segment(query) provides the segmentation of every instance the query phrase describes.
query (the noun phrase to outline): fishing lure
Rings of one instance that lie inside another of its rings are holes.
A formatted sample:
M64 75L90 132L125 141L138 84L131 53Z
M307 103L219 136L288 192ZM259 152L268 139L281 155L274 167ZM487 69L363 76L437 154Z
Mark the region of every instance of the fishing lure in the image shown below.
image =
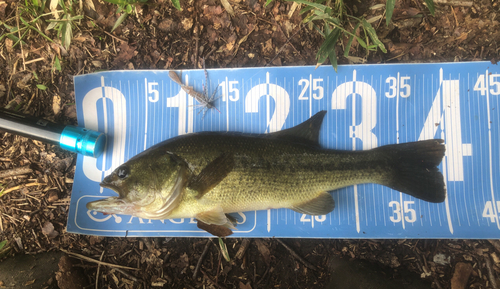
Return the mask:
M218 86L210 97L208 95L208 74L205 68L205 76L207 85L203 85L203 93L196 91L193 87L189 86L183 84L181 79L178 74L174 71L169 71L169 77L176 83L181 86L181 89L185 91L189 95L196 99L199 103L199 107L203 107L204 115L208 110L213 108L220 113L220 112L215 106L215 101L218 99L214 98L218 88Z

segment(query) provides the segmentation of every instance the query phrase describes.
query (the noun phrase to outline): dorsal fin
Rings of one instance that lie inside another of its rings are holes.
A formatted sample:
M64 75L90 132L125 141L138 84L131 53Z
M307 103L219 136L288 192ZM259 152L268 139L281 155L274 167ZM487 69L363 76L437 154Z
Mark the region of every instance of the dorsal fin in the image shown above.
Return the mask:
M301 141L305 142L309 144L319 145L319 134L322 122L327 111L323 110L310 117L311 118L296 126L283 130L269 134L269 136L273 137L284 138L289 138L292 140Z

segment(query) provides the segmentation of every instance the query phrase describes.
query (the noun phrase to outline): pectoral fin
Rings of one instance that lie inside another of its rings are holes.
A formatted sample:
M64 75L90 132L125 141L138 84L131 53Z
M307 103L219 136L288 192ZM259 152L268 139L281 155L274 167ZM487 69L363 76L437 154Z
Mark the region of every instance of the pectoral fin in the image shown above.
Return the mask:
M316 198L290 208L291 209L299 213L311 215L325 215L329 213L333 210L335 206L335 202L332 196L327 192L321 192Z
M234 164L234 159L232 155L222 154L211 162L196 176L192 177L188 184L188 188L198 191L198 195L197 198L201 198L205 193L209 191L216 186L233 170Z

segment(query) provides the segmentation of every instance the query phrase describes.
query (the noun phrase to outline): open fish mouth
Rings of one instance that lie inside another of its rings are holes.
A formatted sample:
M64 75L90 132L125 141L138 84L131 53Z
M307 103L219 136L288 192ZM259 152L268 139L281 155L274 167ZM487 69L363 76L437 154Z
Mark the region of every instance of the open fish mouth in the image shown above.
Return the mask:
M132 215L138 211L135 205L127 202L119 197L109 197L104 199L100 200L93 201L86 204L86 208L89 210L92 210L106 214L127 214Z
M121 195L121 189L117 186L107 183L103 182L102 183L101 181L100 186L104 188L110 189L115 192L119 195Z

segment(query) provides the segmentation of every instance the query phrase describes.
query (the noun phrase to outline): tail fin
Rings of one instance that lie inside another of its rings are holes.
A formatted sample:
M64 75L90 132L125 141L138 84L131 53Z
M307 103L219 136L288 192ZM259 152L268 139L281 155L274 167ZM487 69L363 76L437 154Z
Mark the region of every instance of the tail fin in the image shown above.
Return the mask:
M428 140L401 144L383 146L376 149L386 154L392 167L395 168L392 178L384 185L423 200L436 203L444 201L446 196L446 190L443 176L437 167L441 162L445 153L444 141L439 139Z

